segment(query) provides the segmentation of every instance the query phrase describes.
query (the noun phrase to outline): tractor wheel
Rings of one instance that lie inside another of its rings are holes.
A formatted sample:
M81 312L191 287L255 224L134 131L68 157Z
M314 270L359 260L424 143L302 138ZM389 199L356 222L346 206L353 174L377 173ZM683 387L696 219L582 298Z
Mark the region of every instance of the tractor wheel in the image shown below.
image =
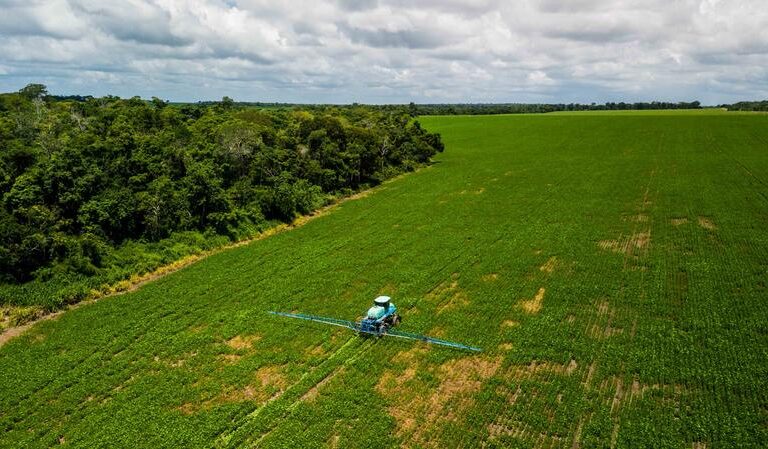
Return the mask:
M400 324L402 320L401 316L397 315L395 315L393 319L393 326L394 324L396 326Z

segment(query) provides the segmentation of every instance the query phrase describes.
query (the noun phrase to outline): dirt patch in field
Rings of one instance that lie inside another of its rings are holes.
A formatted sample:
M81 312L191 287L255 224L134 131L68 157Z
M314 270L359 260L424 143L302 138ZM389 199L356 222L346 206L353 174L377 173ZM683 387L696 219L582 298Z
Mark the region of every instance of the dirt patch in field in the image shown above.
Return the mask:
M684 217L681 217L677 218L673 218L669 221L674 226L680 226L688 223L688 218Z
M522 388L519 384L514 391L506 386L502 385L496 389L496 393L501 396L505 397L509 406L512 406L516 404L521 394Z
M472 358L464 358L446 363L439 368L438 373L440 384L436 391L429 398L426 402L426 413L424 417L427 423L434 423L438 421L457 421L474 403L473 394L479 391L484 381L494 375L501 363L502 358L490 359L474 357ZM420 439L417 431L416 440ZM453 403L451 407L447 407L449 403ZM428 428L432 426L424 426Z
M588 336L598 339L602 339L621 334L625 331L623 328L616 327L611 324L616 314L616 310L610 304L607 299L602 298L597 300L594 306L596 311L597 322L588 327L585 331Z
M197 356L199 354L195 351L191 352L185 353L177 358L164 359L157 355L153 356L153 361L155 362L171 368L179 368L185 365L187 361Z
M182 412L188 415L211 409L217 406L233 402L238 402L253 401L259 403L263 403L281 394L287 386L288 382L280 366L265 366L258 369L254 374L251 382L243 387L223 387L221 393L216 396L203 401L186 403L177 408Z
M623 333L624 329L611 326L610 324L605 326L595 324L590 327L587 333L590 337L598 339L602 339L621 334Z
M636 256L645 252L651 241L651 235L649 230L644 232L634 233L626 238L622 238L617 240L603 240L598 242L598 246L602 249L631 256Z
M407 392L412 388L417 372L420 368L422 355L426 353L423 348L415 347L407 351L402 351L392 358L392 362L398 365L405 365L405 369L399 372L391 369L385 370L379 380L375 388L381 395L391 400L393 404L388 407L388 411L397 421L398 428L400 432L410 431L416 427L417 423L417 418L408 407L409 403L404 399Z
M490 273L483 275L481 279L485 282L490 282L498 280L499 275L496 273Z
M396 434L411 445L421 447L439 447L439 442L428 438L428 431L437 431L450 422L457 422L474 404L474 394L478 392L486 380L495 374L501 364L502 357L490 358L482 356L468 357L452 360L436 368L425 368L417 361L418 353L402 353L393 359L410 362L404 371L400 373L389 370L385 371L375 389L391 403L387 410L396 421ZM431 387L416 375L418 370L429 369L438 381L437 387ZM413 391L426 391L424 395L414 395Z
M632 235L628 242L630 246L639 249L645 249L650 242L651 236L649 231L645 232L637 233Z
M326 354L326 350L324 349L322 345L315 345L317 346L312 346L307 348L304 352L308 357L321 357L325 355Z
M508 410L522 400L529 401L539 396L542 384L551 381L554 376L572 376L578 369L578 363L572 358L569 362L562 364L546 361L533 361L528 364L514 365L506 369L502 375L505 381L500 383L495 392L506 400ZM516 414L508 413L501 413L486 427L492 440L501 437L524 438L528 440L536 440L532 447L561 447L566 437L559 434L539 430L536 426L532 427L530 422L526 420L520 420ZM545 407L544 416L550 424L555 422L558 404L562 404L564 399L562 394L558 394L554 403Z
M388 296L393 297L397 296L398 289L397 285L396 285L392 283L387 283L382 287L378 290L377 295L384 295Z
M509 351L513 349L513 345L514 344L506 342L508 343L503 343L499 345L499 349L505 351Z
M564 441L564 437L553 433L543 432L533 433L527 423L519 420L511 420L499 417L496 421L488 425L487 429L491 439L496 439L503 436L518 438L535 439L534 448L546 448L561 447ZM554 417L552 413L549 417L551 422Z
M428 335L434 336L435 337L442 338L446 336L446 329L443 327L438 326L433 328L429 330Z
M527 313L531 314L535 314L539 313L543 306L543 300L545 295L546 289L543 287L538 290L535 296L531 299L521 300L519 303L519 307L523 309Z
M476 195L477 195L481 194L485 192L485 188L483 187L482 187L479 189L472 192Z
M550 273L554 272L557 267L559 263L557 257L555 256L551 256L542 266L538 267L541 272Z
M386 370L383 374L375 388L383 395L387 395L392 388L396 389L402 387L402 385L415 377L416 371L420 364L421 359L427 351L425 348L415 346L411 349L406 351L400 351L392 358L392 362L398 365L405 365L405 369L402 373L398 373L392 370Z
M578 364L575 359L571 359L568 363L561 364L548 361L542 361L534 360L526 365L514 365L507 369L505 376L508 379L517 381L529 379L534 379L545 380L552 375L569 376L578 368Z
M699 216L698 218L698 222L699 226L705 229L710 230L716 230L717 226L709 219L705 217Z
M205 324L198 324L191 326L188 330L190 333L194 334L198 334L205 330L208 326Z
M258 381L256 387L276 387L282 391L287 385L287 380L283 372L282 367L274 365L260 367L254 374L254 379Z
M618 376L611 376L602 380L598 388L599 393L603 397L610 398L611 410L611 414L617 414L620 408L626 404L630 404L635 400L643 399L641 398L650 391L656 392L661 401L674 403L678 403L686 392L685 388L681 385L661 384L645 384L634 378L631 383Z
M649 218L648 215L643 214L641 213L642 214L624 216L623 218L625 221L634 222L639 222L641 223L648 222Z
M610 313L612 316L613 312L613 311L608 301L604 299L598 303L596 307L597 309L598 316L600 317L608 315Z
M233 349L238 350L247 350L252 348L254 343L260 340L262 336L256 335L247 335L245 336L237 335L226 342L227 346Z
M585 388L589 389L597 367L597 362L593 361L590 365L587 371L583 384Z
M242 356L237 354L224 354L220 355L220 357L225 364L237 364L242 358Z
M519 322L514 320L506 320L502 322L501 326L504 328L511 328L515 327L519 325Z
M579 420L572 440L571 449L580 449L581 445L581 437L583 426L586 421L589 421L590 417L588 416L582 416Z

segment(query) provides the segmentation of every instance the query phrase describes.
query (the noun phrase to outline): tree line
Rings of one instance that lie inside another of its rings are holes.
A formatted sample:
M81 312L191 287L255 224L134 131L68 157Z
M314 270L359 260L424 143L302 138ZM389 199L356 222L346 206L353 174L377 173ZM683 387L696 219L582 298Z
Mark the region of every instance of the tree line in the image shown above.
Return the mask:
M720 105L720 107L733 111L761 111L763 112L768 111L768 100L761 101L747 101L737 102L732 104L728 104Z
M698 109L702 107L699 101L687 102L668 102L655 101L651 102L637 102L633 103L619 102L609 102L600 104L593 103L589 104L569 103L550 104L542 103L510 103L488 104L484 103L468 104L416 104L412 103L407 106L409 113L414 116L421 115L465 115L498 114L545 113L568 111L645 110L680 109Z
M429 133L403 109L387 111L365 106L309 108L256 108L239 105L227 98L215 103L174 105L162 100L51 96L44 85L29 85L18 92L0 95L0 304L41 304L51 309L86 296L90 289L222 243L250 236L279 222L289 222L336 199L429 163L432 156L444 149L439 134Z

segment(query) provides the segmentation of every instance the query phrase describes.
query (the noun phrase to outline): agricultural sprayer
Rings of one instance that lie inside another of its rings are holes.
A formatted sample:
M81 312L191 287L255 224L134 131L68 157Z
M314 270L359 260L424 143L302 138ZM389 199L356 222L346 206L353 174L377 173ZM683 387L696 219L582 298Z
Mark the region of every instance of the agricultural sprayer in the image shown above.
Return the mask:
M370 335L378 337L389 336L419 341L466 350L478 352L482 349L454 342L417 334L392 329L402 321L401 317L397 312L397 308L388 296L379 296L374 300L374 304L367 312L366 316L357 322L333 318L322 317L298 313L270 312L271 314L311 321L343 327L356 331L360 335Z

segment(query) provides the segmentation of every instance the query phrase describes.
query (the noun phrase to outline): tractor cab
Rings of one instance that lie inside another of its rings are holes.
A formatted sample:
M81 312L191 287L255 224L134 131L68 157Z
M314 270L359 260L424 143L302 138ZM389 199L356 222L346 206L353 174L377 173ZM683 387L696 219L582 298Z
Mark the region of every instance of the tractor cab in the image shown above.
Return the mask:
M374 305L368 309L366 316L360 323L360 329L362 332L380 334L384 333L390 327L399 323L401 319L397 313L396 306L391 302L391 298L387 296L380 296L374 299Z

